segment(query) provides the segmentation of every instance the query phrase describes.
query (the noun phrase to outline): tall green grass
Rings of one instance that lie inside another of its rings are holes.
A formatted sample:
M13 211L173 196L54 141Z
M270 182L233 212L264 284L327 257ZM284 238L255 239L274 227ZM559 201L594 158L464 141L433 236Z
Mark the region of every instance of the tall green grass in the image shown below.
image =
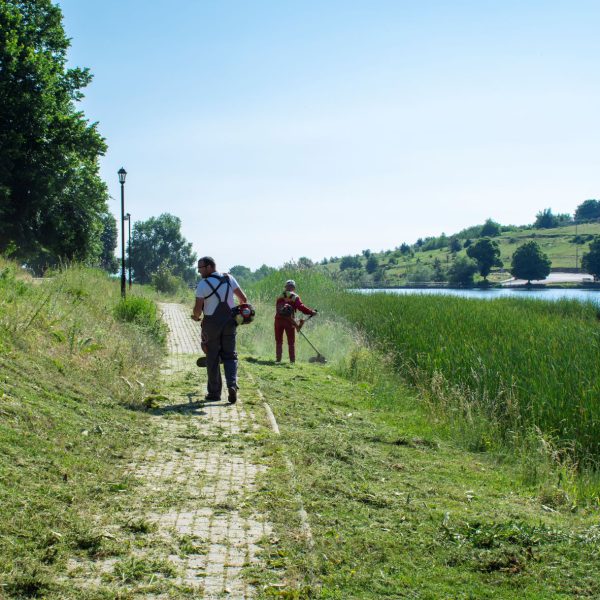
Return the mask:
M66 596L58 590L69 557L116 551L103 536L101 515L112 515L129 484L122 460L149 436L149 423L142 410L147 392L155 386L163 352L155 336L150 335L147 327L115 320L114 311L120 300L119 284L104 273L72 265L39 282L32 280L15 264L0 257L0 516L0 597L31 597L58 598L78 596L76 591Z
M251 291L260 298L274 298L286 277L295 277L302 299L308 304L321 308L325 319L335 315L353 325L385 354L404 378L428 391L429 400L442 407L457 420L470 420L475 413L493 422L497 433L507 440L522 439L535 429L560 452L567 454L581 463L595 463L600 456L600 393L600 330L596 305L569 301L549 302L525 299L478 300L424 295L396 296L389 294L362 295L338 289L328 280L306 271L275 274L258 283Z

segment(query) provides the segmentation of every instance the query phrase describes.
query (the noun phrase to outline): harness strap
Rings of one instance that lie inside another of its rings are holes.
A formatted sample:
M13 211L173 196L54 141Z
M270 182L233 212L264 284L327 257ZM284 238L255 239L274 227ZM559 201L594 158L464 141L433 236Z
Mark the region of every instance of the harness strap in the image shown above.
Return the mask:
M223 300L219 297L220 302L226 302L230 285L230 281L228 275L224 275L219 279L219 283L216 287L211 284L209 280L212 277L218 278L213 275L211 275L205 279L206 283L210 287L212 291L209 295L204 297L205 300L213 296L219 289L223 284L227 284L228 288L226 292L225 299Z

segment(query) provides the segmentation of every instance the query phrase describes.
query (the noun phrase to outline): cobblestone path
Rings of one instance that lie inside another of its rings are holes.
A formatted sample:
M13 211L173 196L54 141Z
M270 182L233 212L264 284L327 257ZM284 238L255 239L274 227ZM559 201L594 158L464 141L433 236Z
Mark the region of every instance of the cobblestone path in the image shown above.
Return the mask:
M246 505L240 506L244 496L253 491L257 474L263 469L253 458L253 444L244 443L244 438L259 428L253 411L245 407L243 400L231 406L226 399L226 388L221 402L198 404L205 391L205 371L195 365L196 358L201 355L199 340L199 325L189 318L189 310L178 304L162 304L160 308L170 331L168 338L169 356L163 372L166 377L191 380L200 376L201 387L188 394L189 408L178 405L161 407L168 418L163 419L159 429L163 442L154 445L155 449L136 459L135 473L147 482L159 496L173 493L174 488L184 497L175 510L151 513L151 518L166 536L172 531L178 538L194 540L199 549L184 556L171 554L168 559L176 564L182 574L181 583L196 589L198 598L228 598L243 599L255 597L255 590L243 579L242 568L257 561L258 541L270 535L271 529L263 516L249 513ZM173 440L186 442L184 447L173 451Z
M147 443L123 464L126 475L124 494L114 498L110 513L99 515L89 526L91 533L83 535L82 547L90 549L88 558L80 554L68 560L64 581L70 582L74 593L67 598L124 598L156 600L176 600L188 598L245 600L257 597L259 591L252 583L252 567L260 567L259 556L261 545L275 542L271 527L263 514L257 514L252 496L256 491L256 478L267 469L261 461L257 439L268 429L262 397L248 376L242 380L242 396L235 405L228 404L225 387L221 401L205 403L206 371L195 366L200 353L200 326L189 318L189 309L179 304L160 304L160 310L169 328L167 356L162 369L161 385L149 414ZM265 421L261 426L254 411Z

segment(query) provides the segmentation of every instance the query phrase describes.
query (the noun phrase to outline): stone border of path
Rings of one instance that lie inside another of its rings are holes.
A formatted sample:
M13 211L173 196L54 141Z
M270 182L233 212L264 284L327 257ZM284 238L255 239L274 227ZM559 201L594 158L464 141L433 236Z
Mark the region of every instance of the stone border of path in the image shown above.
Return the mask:
M302 532L305 538L306 542L310 549L314 549L314 541L307 513L300 493L294 490L294 495L299 508L298 509ZM272 429L276 435L280 436L280 430L273 412L270 406L266 401L262 392L258 386L256 386L257 393L262 402ZM293 463L285 453L284 455L285 462L289 473L291 481L295 481L295 469ZM254 378L250 376L255 383Z

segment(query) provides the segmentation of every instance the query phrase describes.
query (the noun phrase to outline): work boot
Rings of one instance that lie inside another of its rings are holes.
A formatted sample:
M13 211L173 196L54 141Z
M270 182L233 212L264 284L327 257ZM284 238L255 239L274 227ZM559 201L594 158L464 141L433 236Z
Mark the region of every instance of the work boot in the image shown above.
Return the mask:
M233 387L228 387L228 401L231 405L232 404L236 403L237 399L237 386L231 386Z
M209 394L206 394L204 398L204 401L209 402L218 401L221 399L220 396L213 395Z

